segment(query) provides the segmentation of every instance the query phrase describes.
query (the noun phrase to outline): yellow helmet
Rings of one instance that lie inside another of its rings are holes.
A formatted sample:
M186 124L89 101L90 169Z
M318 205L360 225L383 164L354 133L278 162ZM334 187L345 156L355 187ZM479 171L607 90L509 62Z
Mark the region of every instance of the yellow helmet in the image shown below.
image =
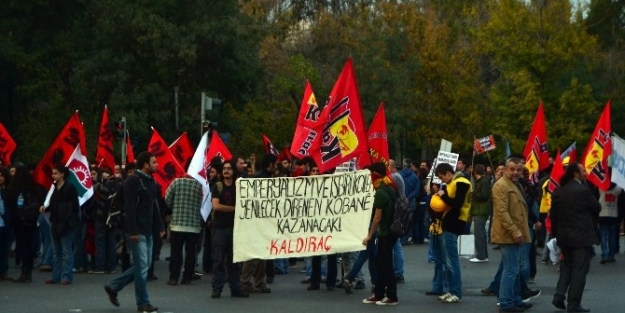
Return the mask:
M438 213L444 213L450 210L452 208L442 200L439 195L435 194L436 195L433 195L430 202L430 206L432 210Z

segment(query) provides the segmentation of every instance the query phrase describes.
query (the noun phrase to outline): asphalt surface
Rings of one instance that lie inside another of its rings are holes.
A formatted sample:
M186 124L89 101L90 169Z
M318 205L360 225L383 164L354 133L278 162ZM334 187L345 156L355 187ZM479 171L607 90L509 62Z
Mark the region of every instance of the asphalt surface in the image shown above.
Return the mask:
M394 307L385 307L363 304L361 300L369 296L370 285L364 290L356 290L349 296L342 289L310 291L300 281L306 277L298 270L304 267L304 262L298 262L298 269L291 269L287 275L277 275L274 283L269 285L273 291L269 294L252 294L249 299L231 298L226 286L221 299L211 299L210 276L205 276L189 285L168 286L164 283L168 277L168 263L164 260L169 254L169 246L166 242L160 260L156 262L156 274L160 279L147 283L151 302L163 313L204 312L353 312L491 312L498 312L495 297L481 295L480 290L488 286L497 269L501 253L497 250L489 250L490 262L475 264L465 259L461 260L464 301L459 304L441 304L434 297L425 295L431 284L433 264L427 263L427 245L404 246L406 283L398 285L399 304ZM84 312L113 313L136 312L133 284L129 285L118 294L121 307L111 306L102 286L116 274L75 274L73 285L67 286L43 284L51 274L35 271L32 284L0 283L0 313L27 312ZM625 312L625 254L616 255L616 263L600 265L598 256L593 258L582 304L595 312ZM528 312L564 312L553 308L551 302L558 276L558 266L546 265L538 263L538 274L531 288L541 290L542 294L530 302L535 305ZM8 274L16 277L20 272L11 258L12 265ZM620 236L621 246L625 249L625 237ZM600 254L600 247L595 250Z

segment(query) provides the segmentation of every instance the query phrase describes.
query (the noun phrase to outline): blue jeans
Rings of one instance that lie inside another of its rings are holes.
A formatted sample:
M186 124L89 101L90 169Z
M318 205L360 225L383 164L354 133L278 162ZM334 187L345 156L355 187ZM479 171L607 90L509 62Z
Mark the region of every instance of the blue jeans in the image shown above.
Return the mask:
M528 246L528 244L500 244L500 250L502 254L502 262L503 270L501 276L499 295L500 308L504 309L513 308L511 307L522 305L522 301L520 287L519 274L520 272L523 276L521 267L522 259L527 259L527 255L524 255L524 246Z
M39 227L40 232L43 246L41 262L41 265L47 265L51 266L53 263L53 250L52 243L51 228L49 222L45 218L43 214L40 214L38 219Z
M444 259L443 252L443 235L438 235L430 234L430 241L429 248L432 253L431 259L434 261L435 265L434 276L432 282L432 287L431 292L442 293L448 292L449 288L448 282L445 276L445 273L443 259Z
M96 256L96 270L109 271L115 270L117 262L115 253L116 245L115 230L107 226L105 220L96 219L94 227L95 227L96 251L95 258Z
M600 223L601 246L602 250L602 259L614 258L618 239L618 225L614 223Z
M275 270L277 274L286 274L288 273L289 265L288 259L275 259L273 262Z
M393 263L394 273L396 277L400 277L403 276L404 272L404 264L403 249L401 245L400 239L399 238L395 244L394 243L392 254L393 252Z
M442 251L445 276L449 286L449 292L459 298L462 298L462 285L457 242L458 235L447 231L443 231L442 235Z
M54 257L52 273L52 280L55 282L59 282L63 279L72 282L73 278L74 261L73 256L73 236L74 230L68 230L59 240L53 239L53 245ZM63 260L65 264L63 265Z
M138 306L150 303L147 288L147 274L152 258L153 240L152 236L139 235L138 241L131 240L127 234L126 236L131 252L134 261L132 266L123 272L120 276L109 281L107 285L117 292L121 291L124 287L134 281L136 302L137 306Z
M346 278L348 281L353 282L356 278L361 269L364 265L364 263L368 261L368 266L371 279L371 284L375 285L377 281L377 272L375 266L375 262L377 255L377 248L375 243L377 238L377 231L368 243L366 249L359 252L358 256L352 266Z
M530 269L529 268L529 252L532 247L532 243L523 243L521 246L521 258L519 262L519 283L521 287L521 297L526 294L530 290L527 284L529 276ZM501 282L501 276L503 273L503 257L499 263L499 267L495 276L489 287L487 288L497 293L498 293L500 288Z

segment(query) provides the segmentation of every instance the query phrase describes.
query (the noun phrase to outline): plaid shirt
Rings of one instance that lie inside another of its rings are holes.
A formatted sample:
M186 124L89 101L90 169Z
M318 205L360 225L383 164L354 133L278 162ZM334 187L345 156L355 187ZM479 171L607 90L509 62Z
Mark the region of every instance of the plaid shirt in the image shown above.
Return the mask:
M193 178L178 178L173 181L166 191L165 200L166 204L171 209L171 213L172 220L170 226L172 231L181 232L185 232L200 233L202 225L201 208L203 197L203 189L201 184Z

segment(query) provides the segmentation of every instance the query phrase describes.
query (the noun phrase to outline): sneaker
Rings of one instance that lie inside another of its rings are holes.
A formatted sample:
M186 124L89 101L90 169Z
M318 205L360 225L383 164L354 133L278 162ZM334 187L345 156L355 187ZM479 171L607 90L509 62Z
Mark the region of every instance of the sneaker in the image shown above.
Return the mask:
M449 297L453 295L450 293L446 293L438 297L438 300L441 301L445 300L448 296Z
M114 306L119 307L120 305L117 298L117 292L113 290L110 286L106 285L107 286L104 286L105 291L107 294L109 298L109 300Z
M393 299L391 299L387 297L385 297L385 298L381 300L376 302L375 304L377 305L386 306L393 306L398 304L398 301Z
M399 275L396 279L396 282L399 283L405 283L405 279L403 275L400 276Z
M87 272L90 274L103 274L107 273L103 270L91 270Z
M212 295L211 293L211 298L216 299L216 298L220 298L221 294L221 291L213 290Z
M153 306L152 305L148 303L148 304L139 305L137 308L137 311L140 312L146 312L150 313L153 312L157 312L158 310L158 308Z
M166 281L167 286L168 285L172 285L173 286L178 285L178 283L177 279L174 279L170 278L170 279Z
M54 279L48 279L43 283L48 284L56 284L59 282L52 280Z
M52 270L52 266L48 265L44 265L46 264L42 265L41 265L39 269L41 270L39 271L46 272L51 272Z
M603 258L600 260L600 264L606 264L608 262L607 258Z
M70 280L64 279L62 280L61 280L60 284L63 285L70 285L73 283Z
M481 290L481 293L486 296L498 296L498 293L494 291L487 287L487 288Z
M357 281L355 285L354 289L365 289L366 287L364 282L362 281Z
M469 261L473 263L482 263L490 261L488 259L488 258L485 259L471 258Z
M311 283L311 279L312 278L308 277L300 282L303 284L307 284Z
M547 265L549 262L549 260L543 259L541 260L541 264L543 264Z
M540 296L541 292L541 290L530 290L524 295L522 301L525 303L536 297Z
M362 302L366 304L375 304L379 301L382 299L380 299L375 297L375 295L373 295L369 297L365 299L364 298Z
M345 279L343 282L343 287L346 293L348 294L352 294L353 292L353 285L349 280Z
M446 299L441 300L442 303L461 303L462 301L462 299L454 295L449 294L451 295L445 298Z
M158 280L158 277L154 275L151 275L147 277L147 281L153 281Z

